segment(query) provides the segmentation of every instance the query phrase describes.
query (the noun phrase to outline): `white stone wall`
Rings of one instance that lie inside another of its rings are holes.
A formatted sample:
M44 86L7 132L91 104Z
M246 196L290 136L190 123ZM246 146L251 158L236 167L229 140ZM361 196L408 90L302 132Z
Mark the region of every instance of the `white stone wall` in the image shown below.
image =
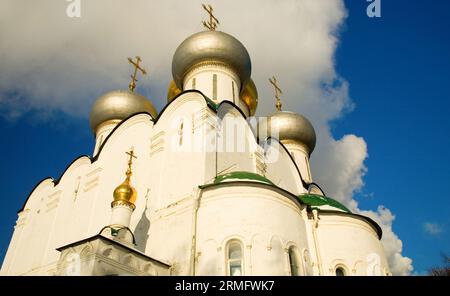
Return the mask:
M291 198L281 192L266 185L239 183L231 185L224 185L205 189L201 195L196 237L197 241L196 256L197 254L196 275L228 275L228 267L226 263L227 251L227 243L231 240L237 240L242 243L244 255L244 275L290 275L289 257L287 251L290 246L294 246L299 250L307 248L305 223L301 215L300 205Z
M267 159L266 175L274 184L296 195L302 194L307 192L307 189L304 188L301 180L299 172L296 167L292 159L289 155L289 152L284 149L278 141L274 139L270 139L266 148Z
M361 218L342 214L335 213L331 214L327 213L318 213L319 221L316 229L317 237L317 247L320 259L314 258L315 262L321 265L322 275L335 275L335 271L337 267L342 267L345 271L347 275L389 275L389 268L385 257L383 248L374 228L367 222ZM310 248L315 249L313 238L310 239ZM313 220L309 219L308 223L312 230Z
M105 141L108 136L112 131L120 122L120 120L109 120L109 121L102 123L97 129L95 137L95 144L93 156L97 155L101 146Z
M306 183L310 183L313 181L311 171L310 169L309 156L307 149L303 144L291 141L287 143L284 143L285 146L291 154L300 172L303 179Z

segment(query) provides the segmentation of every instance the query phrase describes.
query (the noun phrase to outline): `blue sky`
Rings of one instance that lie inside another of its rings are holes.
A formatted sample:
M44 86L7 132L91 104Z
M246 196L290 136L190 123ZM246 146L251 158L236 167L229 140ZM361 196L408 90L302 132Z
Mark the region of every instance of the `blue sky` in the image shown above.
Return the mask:
M450 83L450 41L449 36L450 20L449 16L450 2L444 0L432 1L408 1L404 0L382 1L382 18L370 19L364 14L366 3L352 0L346 2L349 14L337 53L337 71L350 82L350 95L356 104L355 110L335 123L333 132L337 135L351 132L364 137L368 145L369 158L365 161L368 169L362 194L355 196L363 208L374 208L380 202L392 210L395 215L394 230L403 241L403 254L412 258L416 272L422 272L434 264L441 264L440 252L450 253L450 237L448 232L450 219L450 154L450 98L448 90ZM433 236L424 230L426 222L438 224L442 232Z
M340 34L340 41L336 56L336 70L350 85L350 95L355 105L354 109L332 123L333 133L336 138L349 134L360 136L367 142L369 157L365 162L368 171L364 178L365 185L355 198L363 209L375 209L380 203L389 208L397 217L392 227L403 242L403 254L413 259L415 272L422 273L432 266L441 264L440 252L450 253L449 219L450 207L448 200L450 189L450 157L448 153L450 145L450 103L447 89L450 84L450 42L449 38L450 18L450 2L445 0L426 1L382 0L382 17L370 19L366 14L367 1L359 0L346 1L348 16ZM62 113L43 118L43 114L32 111L14 121L0 117L0 129L3 137L0 153L2 167L0 171L2 207L0 211L0 261L2 261L12 233L17 213L29 193L38 182L48 176L59 177L69 163L79 155L92 153L93 139L86 117L69 116ZM434 232L426 231L425 224L433 225Z

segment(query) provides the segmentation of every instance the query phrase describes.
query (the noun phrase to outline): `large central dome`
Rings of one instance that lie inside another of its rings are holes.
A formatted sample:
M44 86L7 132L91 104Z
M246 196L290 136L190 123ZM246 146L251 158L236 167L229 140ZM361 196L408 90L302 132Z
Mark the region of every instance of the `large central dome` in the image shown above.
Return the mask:
M217 62L222 63L232 68L240 78L242 87L246 86L251 74L251 60L248 52L241 42L232 36L228 34L218 31L204 31L192 35L182 42L174 54L172 65L172 72L175 83L179 89L183 89L183 80L186 74L195 66L205 62Z

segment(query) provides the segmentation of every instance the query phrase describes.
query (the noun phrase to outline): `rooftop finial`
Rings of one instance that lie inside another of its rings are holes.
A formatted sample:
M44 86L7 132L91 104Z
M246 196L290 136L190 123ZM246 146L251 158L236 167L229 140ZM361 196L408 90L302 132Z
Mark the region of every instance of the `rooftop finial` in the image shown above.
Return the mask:
M280 94L282 94L282 91L278 84L278 82L274 75L272 78L269 78L269 81L273 86L275 90L276 105L276 109L279 111L281 111L282 105L280 98Z
M145 75L148 73L144 70L146 69L141 68L140 63L142 61L140 57L138 56L136 56L136 62L134 61L130 58L128 58L128 62L133 65L134 65L134 73L135 74L131 75L131 79L132 79L129 86L129 90L133 93L136 86L136 82L138 81L136 77L137 77L137 71L140 70L144 76Z
M211 31L215 31L217 27L218 24L220 24L219 20L213 15L213 9L211 5L208 5L202 4L203 9L209 14L209 20L208 22L204 21L202 22L204 27L210 30Z

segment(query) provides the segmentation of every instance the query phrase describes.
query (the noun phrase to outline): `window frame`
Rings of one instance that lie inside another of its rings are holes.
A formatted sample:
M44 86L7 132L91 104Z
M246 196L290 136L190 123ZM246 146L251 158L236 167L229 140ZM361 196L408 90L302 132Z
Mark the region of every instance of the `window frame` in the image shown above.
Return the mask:
M243 244L240 240L236 239L232 239L227 242L225 250L225 254L226 272L227 276L233 276L231 273L231 263L236 262L240 262L240 266L241 272L240 276L242 276L245 274L244 263L245 265L244 258L244 249ZM230 259L230 248L235 244L240 247L241 254L240 258L238 258Z
M334 276L347 276L349 275L348 272L347 268L343 265L341 264L339 264L335 266L334 271ZM340 270L341 270L343 274L344 275L337 275L337 271Z

